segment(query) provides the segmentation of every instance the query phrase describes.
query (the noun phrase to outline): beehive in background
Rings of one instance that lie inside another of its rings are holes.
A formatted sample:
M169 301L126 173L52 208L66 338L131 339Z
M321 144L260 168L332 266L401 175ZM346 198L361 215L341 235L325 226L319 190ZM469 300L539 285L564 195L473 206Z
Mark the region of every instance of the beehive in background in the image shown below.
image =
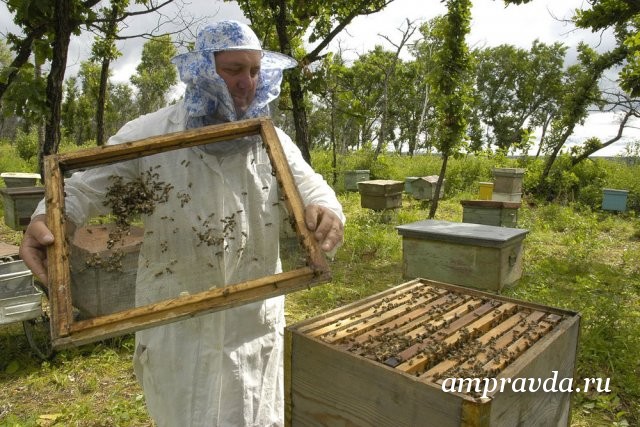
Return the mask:
M7 226L18 231L25 230L30 222L31 216L38 204L44 197L44 187L11 187L7 188L0 188L0 193L2 196L4 208L4 221Z
M420 177L413 181L411 185L412 190L412 194L415 199L422 200L432 200L435 195L435 191L437 183L439 177L435 175L430 176ZM443 199L446 181L444 179L439 193L438 199Z
M143 229L135 226L130 227L127 234L120 237L114 247L109 247L109 240L114 239L113 235L116 231L115 223L96 225L91 225L77 229L71 244L71 284L74 307L78 309L82 317L91 318L128 309L135 305L135 286L138 267L139 252L143 241Z
M424 220L395 227L402 236L403 260L403 277L409 279L420 277L443 282L498 292L505 287L515 284L521 277L523 269L523 242L529 230L477 224L432 220Z
M573 378L580 317L577 313L523 302L465 288L421 279L416 279L362 300L288 327L286 331L285 377L286 419L288 425L319 426L331 425L382 426L545 426L568 425L570 410L570 392L517 392L510 388L480 396L473 391L444 392L441 384L448 378L529 378L545 380L555 375L559 378Z
M515 228L517 227L518 215L518 211L521 206L521 202L507 202L492 200L461 200L461 204L463 208L463 213L462 222Z
M370 170L350 170L344 172L344 185L346 191L358 191L358 183L364 181L368 181L370 178Z
M361 199L361 207L379 211L387 209L393 209L402 207L402 194L404 187L403 181L387 180L370 180L357 183Z
M495 168L492 170L494 182L493 192L491 199L499 201L516 202L521 202L523 178L525 171L523 168Z

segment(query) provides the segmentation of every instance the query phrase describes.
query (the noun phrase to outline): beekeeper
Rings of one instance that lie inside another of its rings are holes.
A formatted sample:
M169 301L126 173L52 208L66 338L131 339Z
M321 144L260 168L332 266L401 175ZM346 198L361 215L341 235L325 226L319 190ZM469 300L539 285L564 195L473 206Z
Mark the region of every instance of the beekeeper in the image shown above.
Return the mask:
M77 173L65 181L66 213L73 224L82 225L92 216L109 213L104 203L116 176L126 181L144 177L161 186L170 183L165 201L157 202L153 213L144 216L145 238L140 253L136 287L136 304L140 305L206 290L212 286L223 286L277 273L281 269L277 249L280 219L278 186L265 150L253 137L177 150ZM283 357L284 296L266 300L138 332L134 357L134 371L143 387L149 412L159 426L270 426L284 424ZM176 104L129 122L108 143L114 144L206 125L269 115L268 104L278 96L284 69L295 66L293 58L262 49L254 32L246 25L233 21L222 21L206 27L198 34L194 51L174 57L181 79L186 85L185 98ZM341 206L331 188L303 159L300 152L288 136L278 128L278 134L305 206L305 221L325 252L334 250L342 241L344 218ZM33 216L20 248L22 258L35 274L46 282L45 248L54 238L44 224L44 206L42 202Z

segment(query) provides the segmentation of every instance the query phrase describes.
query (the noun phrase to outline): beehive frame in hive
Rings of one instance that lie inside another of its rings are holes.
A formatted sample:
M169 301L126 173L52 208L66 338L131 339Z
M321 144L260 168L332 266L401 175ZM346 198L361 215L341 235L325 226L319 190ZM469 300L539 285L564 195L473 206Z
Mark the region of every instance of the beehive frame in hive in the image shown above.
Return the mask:
M441 426L569 425L570 393L525 393L492 391L485 397L463 392L445 392L441 390L444 378L535 378L551 376L554 369L560 378L573 377L580 319L577 313L512 299L458 286L422 279L416 279L380 293L286 328L285 369L286 425L322 425L327 420L343 425L405 426L428 424Z
M123 334L150 327L283 294L329 281L331 276L327 260L312 234L304 224L304 206L273 124L269 118L257 118L184 131L111 146L99 147L71 153L51 155L44 158L45 180L46 222L54 236L54 243L47 248L50 306L52 343L55 348L69 347ZM89 319L79 320L74 319L73 313L70 278L69 246L65 238L64 173L71 170L115 163L178 149L214 143L252 135L260 136L266 150L301 247L306 257L306 266L289 271L198 293L184 296Z

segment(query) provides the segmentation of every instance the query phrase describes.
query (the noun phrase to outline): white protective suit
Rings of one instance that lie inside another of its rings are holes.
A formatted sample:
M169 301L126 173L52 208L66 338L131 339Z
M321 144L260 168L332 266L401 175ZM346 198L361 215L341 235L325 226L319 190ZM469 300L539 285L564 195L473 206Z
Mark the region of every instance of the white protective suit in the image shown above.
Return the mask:
M173 185L167 203L157 203L154 213L144 218L146 233L140 256L136 293L137 304L177 297L181 292L197 293L215 285L232 284L278 272L279 195L270 162L260 143L220 156L209 154L199 147L182 149L74 174L65 184L67 214L74 223L83 224L89 217L109 211L103 202L110 174L134 179L150 168L159 174L159 180ZM149 412L160 427L227 426L269 426L283 424L283 354L284 296L137 332L134 360L135 372L144 389ZM287 135L278 128L278 134L305 205L313 203L328 207L344 221L341 207L329 185L303 159L299 150ZM108 141L113 144L184 130L186 118L183 103L179 103L130 122ZM203 231L207 219L220 232L231 217L235 226L224 231L224 243L209 246L198 239L197 233ZM188 202L178 195L190 194Z

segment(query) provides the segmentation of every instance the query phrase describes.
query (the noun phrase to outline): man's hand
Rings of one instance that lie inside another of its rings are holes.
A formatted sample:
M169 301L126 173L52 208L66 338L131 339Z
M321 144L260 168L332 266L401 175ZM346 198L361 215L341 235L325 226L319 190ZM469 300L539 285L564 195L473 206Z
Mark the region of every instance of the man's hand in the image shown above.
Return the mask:
M41 282L46 285L48 284L48 279L46 263L46 248L53 243L54 239L53 235L46 225L44 215L38 215L32 219L25 232L19 250L19 255L26 265Z
M309 230L313 232L316 239L321 246L322 251L328 252L337 247L342 242L343 238L344 227L339 217L328 208L315 204L311 204L305 208L305 222Z

